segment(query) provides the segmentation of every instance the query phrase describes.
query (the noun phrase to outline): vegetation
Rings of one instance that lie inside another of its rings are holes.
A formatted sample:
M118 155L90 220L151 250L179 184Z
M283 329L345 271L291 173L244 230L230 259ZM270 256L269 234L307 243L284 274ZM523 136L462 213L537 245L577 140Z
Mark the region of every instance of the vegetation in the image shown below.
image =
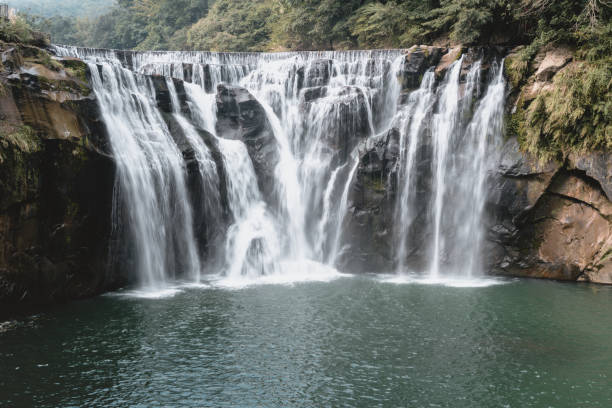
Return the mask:
M14 42L29 43L34 39L34 35L31 28L23 18L19 18L13 23L0 20L0 40L6 42Z
M526 59L543 40L578 44L591 26L609 21L611 2L607 0L138 0L116 0L115 5L109 9L110 0L103 1L98 6L107 13L96 17L72 18L74 12L66 12L59 16L43 11L46 4L56 4L55 0L37 1L40 7L29 12L28 17L33 26L50 32L54 42L98 47L152 49L219 49L239 51L291 49L335 49L389 47L408 47L416 43L430 43L437 42L470 44L475 43L536 44L524 53ZM73 11L75 0L64 0L54 7L57 11L64 7ZM83 10L92 1L82 0Z
M544 156L553 156L573 150L612 149L612 73L609 65L593 65L583 61L570 66L554 78L554 85L549 92L541 93L531 105L520 128L523 145L529 150Z
M268 48L273 24L278 20L273 3L265 0L217 0L206 17L200 20L187 30L186 36L187 42L187 48L220 51L263 51Z
M4 0L3 3L7 3L10 7L18 9L20 12L48 17L53 16L69 16L73 17L82 16L95 16L103 14L114 4L114 0Z

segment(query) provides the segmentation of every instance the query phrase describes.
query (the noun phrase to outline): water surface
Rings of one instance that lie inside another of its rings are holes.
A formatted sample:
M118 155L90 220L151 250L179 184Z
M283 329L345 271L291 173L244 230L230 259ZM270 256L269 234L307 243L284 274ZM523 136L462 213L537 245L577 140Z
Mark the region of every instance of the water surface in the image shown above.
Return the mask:
M170 297L148 298L114 294L66 305L21 321L0 324L0 406L32 406L49 407L92 406L313 407L612 407L612 287L566 284L545 281L513 280L501 285L462 287L428 284L411 279L391 279L372 277L341 277L330 282L308 282L291 285L261 285L232 289L214 287L183 288Z

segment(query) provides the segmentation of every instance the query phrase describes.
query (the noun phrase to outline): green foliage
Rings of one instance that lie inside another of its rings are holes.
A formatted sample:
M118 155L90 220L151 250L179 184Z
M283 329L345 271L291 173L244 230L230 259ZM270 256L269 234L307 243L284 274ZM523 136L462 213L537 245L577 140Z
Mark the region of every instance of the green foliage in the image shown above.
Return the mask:
M24 125L6 134L0 133L0 147L7 149L10 147L14 147L23 152L28 153L39 151L41 147L40 144L40 140L32 128Z
M286 48L295 49L325 49L348 48L354 45L354 39L351 33L351 16L365 3L360 0L301 0L303 1L283 2L287 4L281 11L279 24L274 27L274 43Z
M610 51L610 28L604 23L610 21L610 0L251 0L117 0L116 5L100 17L73 19L62 17L32 18L33 26L51 33L54 42L98 47L158 50L165 49L205 49L235 51L369 48L384 47L409 47L414 44L433 42L471 44L530 44L516 61L516 71L519 77L527 73L530 62L541 46L551 41L579 45L594 58ZM73 0L64 0L64 6ZM596 40L603 35L604 41Z
M550 90L541 93L521 115L519 134L521 144L525 149L545 158L560 156L571 151L600 150L612 150L612 61L609 57L607 60L596 63L581 62L573 63L555 76Z
M34 34L31 28L24 18L17 18L14 23L6 21L0 20L0 40L6 42L25 43L29 43L34 40Z
M381 48L394 46L400 42L399 34L407 21L406 15L403 10L394 0L385 4L378 2L371 3L364 6L359 9L350 20L351 33L357 40L358 44L367 44L373 47Z
M102 14L108 11L116 0L4 0L3 3L7 3L11 7L16 8L19 12L38 15L46 17L59 16L77 17L82 16L94 16Z
M220 51L262 51L266 49L271 33L271 28L275 14L274 3L267 0L217 0L207 15L196 23L186 32L187 44L189 49Z

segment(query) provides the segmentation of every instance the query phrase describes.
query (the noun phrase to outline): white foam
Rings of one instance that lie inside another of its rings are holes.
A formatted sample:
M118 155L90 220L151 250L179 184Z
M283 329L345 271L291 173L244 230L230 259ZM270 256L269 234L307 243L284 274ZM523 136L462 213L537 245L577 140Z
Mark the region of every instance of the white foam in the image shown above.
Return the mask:
M211 277L211 283L216 287L228 289L242 289L250 286L259 285L292 285L297 283L314 282L330 282L339 278L352 276L352 275L341 273L334 268L311 260L302 260L300 261L281 261L279 264L279 273L275 273L261 276L244 275L240 276L228 276L218 275Z
M511 283L510 280L506 279L491 277L466 277L454 275L441 275L434 278L428 275L423 275L412 273L402 273L404 274L386 275L378 276L377 280L385 283L400 284L434 285L458 288L480 288Z
M153 299L157 299L170 298L182 292L181 288L175 287L166 287L164 288L138 289L115 292L107 294L109 296L125 297L132 298Z

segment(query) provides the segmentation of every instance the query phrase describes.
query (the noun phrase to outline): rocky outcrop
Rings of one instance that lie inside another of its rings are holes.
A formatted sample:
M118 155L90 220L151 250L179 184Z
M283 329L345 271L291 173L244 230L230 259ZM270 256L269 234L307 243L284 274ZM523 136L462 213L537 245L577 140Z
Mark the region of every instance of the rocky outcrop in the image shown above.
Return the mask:
M273 131L263 107L249 91L239 86L219 85L217 91L217 121L216 130L219 137L243 141L246 145L254 167L260 189L266 199L274 198L274 172L279 160L279 149Z
M555 86L554 78L573 64L574 54L571 48L562 46L546 46L528 64L523 60L521 47L512 50L506 60L506 71L509 81L509 139L504 146L491 197L492 214L494 221L489 235L492 243L489 259L493 273L508 275L565 280L579 280L600 283L612 283L609 258L612 251L612 220L610 216L612 185L612 163L608 152L566 152L546 161L521 150L516 133L527 119L527 113L536 98L553 90ZM524 139L523 143L533 150L534 146Z
M564 280L581 280L599 283L612 283L612 266L609 258L612 251L612 205L600 183L585 171L586 163L597 163L592 159L581 157L578 161L583 169L578 168L575 161L577 157L569 158L563 163L552 163L541 164L532 156L519 152L517 142L512 138L506 143L498 170L499 176L493 190L492 201L496 221L490 231L492 271L497 274ZM596 168L588 168L589 172L599 172Z
M359 163L356 175L350 192L349 201L350 212L346 229L346 238L351 244L340 263L349 270L370 272L385 270L389 270L393 262L393 219L396 188L396 167L399 156L399 131L393 128L387 132L364 141L358 146L359 156Z
M332 69L332 60L328 59L318 59L312 61L304 67L301 67L297 72L297 79L298 89L306 88L321 87L328 85L331 77Z
M114 176L114 165L109 156L104 127L92 92L88 85L88 69L84 63L70 59L55 59L44 50L31 46L0 43L2 62L0 71L0 209L0 311L9 313L14 309L92 295L121 284L122 278L107 268L110 233Z
M416 89L420 86L423 74L432 67L437 65L445 50L444 48L421 45L422 46L413 46L407 51L400 75L400 82L404 91L408 91Z

